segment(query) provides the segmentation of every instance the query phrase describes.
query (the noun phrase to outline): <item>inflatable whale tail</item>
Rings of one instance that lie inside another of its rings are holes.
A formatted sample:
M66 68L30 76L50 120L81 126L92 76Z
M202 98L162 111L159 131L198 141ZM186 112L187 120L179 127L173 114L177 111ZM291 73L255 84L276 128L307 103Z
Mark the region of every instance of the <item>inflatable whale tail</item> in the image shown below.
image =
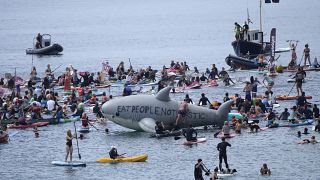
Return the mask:
M222 127L225 121L228 121L228 115L230 111L231 107L234 102L233 100L230 100L226 102L221 105L217 111L217 116L218 114L219 119L216 123L216 125Z

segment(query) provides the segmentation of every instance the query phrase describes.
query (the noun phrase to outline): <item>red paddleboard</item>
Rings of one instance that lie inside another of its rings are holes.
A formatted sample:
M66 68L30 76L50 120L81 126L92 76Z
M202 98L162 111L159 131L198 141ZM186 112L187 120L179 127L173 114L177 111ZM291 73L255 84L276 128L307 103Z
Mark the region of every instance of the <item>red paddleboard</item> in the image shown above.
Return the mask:
M204 138L197 138L197 141L186 141L182 144L185 145L190 145L195 144L207 142L205 141L208 139Z
M276 99L279 100L297 100L299 96L287 96L283 95L281 96L277 96ZM312 96L305 96L306 99L312 99Z
M37 127L45 126L49 124L49 122L37 122L39 123L34 123L30 125L18 125L12 124L8 125L8 128L14 128L23 129Z

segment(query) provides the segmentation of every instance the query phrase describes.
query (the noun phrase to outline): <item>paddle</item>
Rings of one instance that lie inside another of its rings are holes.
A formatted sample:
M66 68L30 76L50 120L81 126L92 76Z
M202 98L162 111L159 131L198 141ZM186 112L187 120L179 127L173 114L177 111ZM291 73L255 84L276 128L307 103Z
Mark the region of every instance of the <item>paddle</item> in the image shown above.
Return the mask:
M74 123L75 135L77 144L78 156L81 161L81 155L79 151L78 140L77 136L77 132L75 122Z
M217 138L217 135L222 131L219 131L214 134L214 138Z
M96 128L93 124L91 124L89 120L88 119L88 124L89 124L98 131L100 129Z
M296 82L295 82L288 94L287 96L289 96L291 92L296 84Z

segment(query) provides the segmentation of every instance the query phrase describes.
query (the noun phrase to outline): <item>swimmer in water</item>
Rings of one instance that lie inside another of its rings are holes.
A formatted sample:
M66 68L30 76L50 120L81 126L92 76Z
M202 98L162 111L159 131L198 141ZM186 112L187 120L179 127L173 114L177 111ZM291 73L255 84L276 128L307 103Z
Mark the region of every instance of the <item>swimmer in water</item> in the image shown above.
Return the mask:
M264 163L260 170L261 175L266 175L270 176L271 174L271 172L266 163Z

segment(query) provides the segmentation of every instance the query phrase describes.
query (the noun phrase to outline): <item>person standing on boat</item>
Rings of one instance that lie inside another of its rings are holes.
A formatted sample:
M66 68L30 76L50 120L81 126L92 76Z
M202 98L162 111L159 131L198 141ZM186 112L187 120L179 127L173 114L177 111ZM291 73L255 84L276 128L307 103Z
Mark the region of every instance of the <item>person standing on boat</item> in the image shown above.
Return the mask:
M300 91L302 95L303 90L302 89L302 85L303 81L306 76L306 73L301 66L300 68L299 66L298 71L295 75L295 79L296 85L298 96L301 94L299 93Z
M243 33L246 34L247 34L247 33L249 30L249 26L245 20L243 27Z
M36 39L37 43L36 41L36 47L39 48L37 49L42 48L42 35L41 37L40 33L38 33Z
M66 142L67 140L66 145L66 154L65 161L67 161L69 154L70 156L70 162L72 162L72 155L73 151L72 140L74 137L71 132L71 130L69 130L67 131Z
M235 27L234 32L235 30L235 36L236 40L239 40L241 35L240 32L241 34L241 26L236 22L234 23Z
M309 65L311 65L310 56L310 49L307 43L305 46L304 53L303 51L304 55L304 67L306 67L306 62L308 59Z

